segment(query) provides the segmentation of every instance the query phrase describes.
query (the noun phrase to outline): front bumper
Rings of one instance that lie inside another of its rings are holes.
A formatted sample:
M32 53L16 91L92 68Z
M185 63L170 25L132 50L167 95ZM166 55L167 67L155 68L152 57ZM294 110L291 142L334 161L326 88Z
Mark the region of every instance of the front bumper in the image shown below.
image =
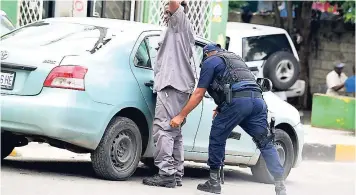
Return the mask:
M89 149L95 149L99 143L113 106L92 101L86 92L80 91L62 89L44 88L40 94L36 96L25 96L3 95L1 99L1 130L31 136L41 136L59 140Z
M294 168L299 166L302 161L302 154L304 143L304 127L302 123L300 123L294 127L294 129L297 135L298 141L298 151L296 156L294 157L296 158L295 161Z

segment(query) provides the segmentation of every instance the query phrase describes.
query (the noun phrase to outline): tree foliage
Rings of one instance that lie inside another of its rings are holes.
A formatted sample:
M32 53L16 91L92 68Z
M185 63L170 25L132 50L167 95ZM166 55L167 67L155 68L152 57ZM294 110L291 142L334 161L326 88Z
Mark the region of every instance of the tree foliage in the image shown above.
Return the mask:
M355 23L355 1L353 0L351 1L347 1L343 2L342 7L342 8L344 11L344 16L345 22L350 22Z
M345 22L350 22L355 23L355 2L354 0L340 1L332 1L322 0L318 0L314 2L320 1L318 2L328 2L332 4L338 4L341 8L342 13L343 11L343 16L345 20ZM229 3L229 11L236 10L240 10L242 7L247 6L249 5L248 1L242 1L230 0ZM292 4L295 6L301 6L302 1L292 1L292 3L290 1L286 1L287 3L288 4Z
M236 11L249 4L247 3L249 2L243 1L229 1L229 11L233 10L237 10Z

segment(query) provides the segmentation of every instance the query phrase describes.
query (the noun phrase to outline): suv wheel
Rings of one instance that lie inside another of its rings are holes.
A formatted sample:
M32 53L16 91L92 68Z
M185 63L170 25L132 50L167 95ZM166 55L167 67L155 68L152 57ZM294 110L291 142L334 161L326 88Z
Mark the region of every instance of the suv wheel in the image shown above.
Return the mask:
M274 87L278 90L286 90L290 88L297 81L300 71L300 66L297 60L292 53L281 51L273 54L266 60L263 71L264 77L269 78L272 82Z
M275 139L276 143L275 146L277 150L278 154L280 158L280 161L285 171L284 176L284 178L287 178L290 172L293 165L294 159L294 152L293 145L292 141L289 136L286 132L280 129L276 129L275 135ZM258 182L270 184L274 183L274 181L273 177L268 170L264 159L261 154L258 161L253 167L252 165L251 170L254 177Z
M110 180L125 180L129 178L135 171L137 167L140 160L142 149L142 145L141 134L136 124L131 120L127 118L122 117L118 117L112 121L106 130L96 150L91 154L91 158L94 170L99 177Z

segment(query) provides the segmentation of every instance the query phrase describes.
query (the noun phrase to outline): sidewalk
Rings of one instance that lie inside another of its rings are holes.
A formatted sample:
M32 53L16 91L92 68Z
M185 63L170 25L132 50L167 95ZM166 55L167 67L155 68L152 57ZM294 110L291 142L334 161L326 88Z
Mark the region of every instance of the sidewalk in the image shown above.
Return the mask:
M312 160L335 161L355 161L356 145L356 138L354 134L355 133L336 130L325 129L312 127L309 125L304 125L305 133L305 142L303 150L303 160Z

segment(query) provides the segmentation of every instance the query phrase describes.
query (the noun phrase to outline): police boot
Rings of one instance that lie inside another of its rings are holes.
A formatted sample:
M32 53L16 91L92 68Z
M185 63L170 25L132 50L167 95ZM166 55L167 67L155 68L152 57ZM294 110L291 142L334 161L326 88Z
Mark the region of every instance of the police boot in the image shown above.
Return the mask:
M202 184L199 184L197 187L197 189L201 191L208 192L212 193L219 194L221 193L220 176L220 170L218 169L211 169L210 172L210 176L209 180Z
M160 175L158 174L150 178L147 178L143 179L143 183L144 185L155 186L163 187L172 188L176 187L176 180L174 175L168 176Z
M276 195L287 195L286 190L286 189L283 179L276 179L275 184L275 189Z

